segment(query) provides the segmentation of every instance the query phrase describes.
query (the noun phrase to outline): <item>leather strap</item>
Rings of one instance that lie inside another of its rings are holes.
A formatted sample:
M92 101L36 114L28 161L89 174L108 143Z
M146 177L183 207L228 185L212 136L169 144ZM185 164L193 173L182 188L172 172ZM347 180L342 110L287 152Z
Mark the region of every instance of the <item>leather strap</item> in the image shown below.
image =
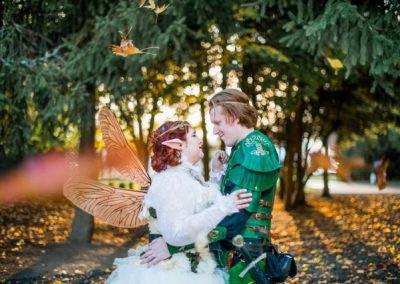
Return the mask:
M266 227L264 226L257 226L259 227L251 226L246 226L246 230L258 232L268 235L271 237L272 237L272 233L268 231Z
M273 208L273 204L274 203L270 202L264 200L260 200L259 205L260 207L264 207Z
M272 219L272 214L258 213L254 213L250 215L250 218L258 220L268 220Z

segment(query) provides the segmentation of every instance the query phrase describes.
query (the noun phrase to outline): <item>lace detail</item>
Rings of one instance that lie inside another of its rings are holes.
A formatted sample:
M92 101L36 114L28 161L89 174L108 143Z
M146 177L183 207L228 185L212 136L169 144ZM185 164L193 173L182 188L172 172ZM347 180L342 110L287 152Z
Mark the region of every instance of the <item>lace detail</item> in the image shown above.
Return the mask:
M207 185L203 176L199 168L193 165L188 162L184 161L181 161L183 162L179 165L175 167L172 167L168 166L169 169L180 169L187 170L193 178L199 182L200 182L201 185L205 186Z

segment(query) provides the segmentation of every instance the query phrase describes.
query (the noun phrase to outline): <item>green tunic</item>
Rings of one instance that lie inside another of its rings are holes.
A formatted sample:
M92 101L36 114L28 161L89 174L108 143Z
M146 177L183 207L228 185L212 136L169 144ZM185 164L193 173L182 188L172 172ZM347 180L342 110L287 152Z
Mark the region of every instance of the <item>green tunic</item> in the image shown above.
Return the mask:
M244 188L252 193L252 202L246 210L252 213L250 217L240 232L246 238L266 239L269 243L271 241L270 236L272 207L274 199L276 182L279 176L279 170L281 167L277 153L273 144L268 137L257 130L254 130L237 144L232 149L230 157L228 161L227 170L221 184L221 193L228 194L236 190ZM212 242L226 239L226 228L218 226L217 228L210 232L209 237Z
M252 193L252 201L250 205L247 209L251 214L240 233L245 239L256 239L271 242L270 233L271 227L272 209L274 200L276 184L279 174L280 165L278 156L274 146L268 137L257 130L254 130L239 143L233 147L228 163L228 167L220 188L224 194L243 188ZM236 284L255 283L250 273L246 273L243 279L238 276L246 266L243 259L235 265L229 268L229 284ZM224 264L229 266L228 256L230 252L226 251L224 254ZM265 262L260 262L261 269L265 266Z
M252 214L240 233L246 238L263 238L270 241L271 216L276 184L279 174L280 165L278 156L274 146L268 137L257 130L254 130L239 143L233 147L228 163L226 174L221 184L221 189L224 194L231 192L224 192L230 184L232 188L231 191L244 188L252 193L252 201L250 205L246 210Z

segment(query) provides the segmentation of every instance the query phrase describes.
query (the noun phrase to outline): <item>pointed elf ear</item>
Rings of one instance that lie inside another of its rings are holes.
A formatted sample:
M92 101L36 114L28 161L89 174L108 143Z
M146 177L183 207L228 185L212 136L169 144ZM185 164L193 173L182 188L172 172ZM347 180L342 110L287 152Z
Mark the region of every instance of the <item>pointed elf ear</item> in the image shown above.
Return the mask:
M184 147L183 146L184 142L181 140L177 138L173 139L172 139L162 142L162 144L167 146L173 149L179 150L183 150Z

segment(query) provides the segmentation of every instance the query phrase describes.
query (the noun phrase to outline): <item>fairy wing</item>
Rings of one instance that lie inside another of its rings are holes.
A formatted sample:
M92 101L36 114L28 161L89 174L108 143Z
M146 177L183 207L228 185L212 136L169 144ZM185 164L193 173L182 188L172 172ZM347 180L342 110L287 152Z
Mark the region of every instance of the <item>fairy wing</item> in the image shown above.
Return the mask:
M107 107L103 107L100 111L99 117L101 130L110 160L115 168L123 175L129 178L143 187L149 186L151 180L146 170L137 156L128 143L118 123L112 113Z
M96 217L106 223L114 226L131 228L140 226L145 224L146 220L140 220L138 217L143 208L143 200L146 193L145 191L141 191L118 189L87 178L79 177L73 177L64 184L64 195L75 205L90 214Z

